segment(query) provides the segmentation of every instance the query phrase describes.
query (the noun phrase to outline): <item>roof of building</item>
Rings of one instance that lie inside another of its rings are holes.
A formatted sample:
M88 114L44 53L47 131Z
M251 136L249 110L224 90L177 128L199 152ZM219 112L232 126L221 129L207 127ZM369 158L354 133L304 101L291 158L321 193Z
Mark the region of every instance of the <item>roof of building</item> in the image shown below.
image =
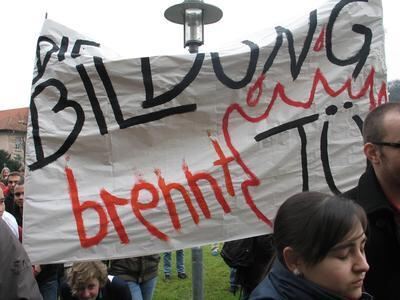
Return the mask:
M28 115L29 111L27 107L23 107L25 108L20 108L5 110L0 111L0 130L4 130L25 131L25 133L27 129Z

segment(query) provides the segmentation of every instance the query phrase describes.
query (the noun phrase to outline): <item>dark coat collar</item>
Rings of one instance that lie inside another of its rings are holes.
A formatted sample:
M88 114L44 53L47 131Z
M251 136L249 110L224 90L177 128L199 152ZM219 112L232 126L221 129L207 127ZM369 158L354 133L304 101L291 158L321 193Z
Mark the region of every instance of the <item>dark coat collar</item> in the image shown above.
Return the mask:
M260 283L250 296L250 300L254 299L258 300L265 299L277 299L290 299L313 300L319 299L330 300L343 300L343 298L334 295L313 283L300 276L296 276L289 271L278 259L275 259L271 270L267 277ZM364 292L360 300L372 300L371 296L365 293Z
M368 166L365 173L361 176L359 181L357 195L358 202L365 210L367 214L369 214L380 211L394 212L380 185L377 179L376 175L372 166Z
M310 300L317 299L336 300L340 300L341 298L331 294L313 283L300 276L297 276L291 273L277 258L273 265L271 277L271 280L274 286L284 295L288 296L288 299L301 299Z

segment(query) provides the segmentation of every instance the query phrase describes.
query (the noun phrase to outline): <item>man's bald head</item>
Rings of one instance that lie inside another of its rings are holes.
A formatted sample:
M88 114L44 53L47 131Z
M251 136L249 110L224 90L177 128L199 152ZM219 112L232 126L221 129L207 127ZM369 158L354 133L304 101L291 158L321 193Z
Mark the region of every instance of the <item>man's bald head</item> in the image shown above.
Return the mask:
M383 141L386 134L385 123L384 125L384 120L387 115L391 113L398 113L400 117L400 103L386 103L377 107L369 113L365 119L363 126L363 135L364 143L370 143L379 142Z

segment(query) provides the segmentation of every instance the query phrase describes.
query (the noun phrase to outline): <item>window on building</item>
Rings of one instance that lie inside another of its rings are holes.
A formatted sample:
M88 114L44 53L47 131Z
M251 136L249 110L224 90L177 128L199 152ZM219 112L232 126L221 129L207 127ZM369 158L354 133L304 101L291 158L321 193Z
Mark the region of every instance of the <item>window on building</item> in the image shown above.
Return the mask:
M24 144L23 137L17 137L19 136L15 137L15 150L19 151L23 150Z

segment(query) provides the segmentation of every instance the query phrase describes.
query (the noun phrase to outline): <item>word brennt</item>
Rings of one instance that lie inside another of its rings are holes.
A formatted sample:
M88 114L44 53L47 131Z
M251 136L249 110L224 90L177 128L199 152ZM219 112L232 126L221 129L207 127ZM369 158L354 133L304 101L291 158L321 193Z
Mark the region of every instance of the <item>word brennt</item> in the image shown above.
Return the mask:
M134 216L145 226L149 233L161 240L167 241L169 238L162 230L146 219L142 212L148 210L157 208L160 201L160 194L162 195L166 204L171 223L175 230L180 230L181 226L180 219L174 201L170 195L173 190L180 192L185 202L194 223L199 225L200 219L199 213L194 206L189 191L181 184L174 182L167 183L161 174L161 170L154 170L158 180L157 187L152 183L141 180L134 185L131 190L129 199L117 197L103 189L99 192L100 197L104 204L104 207L96 201L90 200L80 201L77 183L72 169L66 167L65 172L69 189L69 194L76 223L77 231L81 246L87 248L98 244L107 236L109 220L113 223L114 228L118 235L121 243L128 244L130 240L118 214L116 207L121 206L130 205ZM199 181L207 181L224 213L230 213L231 209L223 194L222 190L215 178L206 172L192 173L185 162L182 167L185 175L187 184L205 218L208 219L212 217L211 213L203 194L199 187ZM228 164L234 160L233 157L226 157L217 141L210 138L219 158L212 163L217 167L221 167L224 174L226 189L229 195L234 196L235 195ZM89 237L86 232L85 223L83 216L84 211L91 209L97 214L99 220L98 231L94 236ZM140 201L140 194L145 191L151 194L151 200L145 203Z

